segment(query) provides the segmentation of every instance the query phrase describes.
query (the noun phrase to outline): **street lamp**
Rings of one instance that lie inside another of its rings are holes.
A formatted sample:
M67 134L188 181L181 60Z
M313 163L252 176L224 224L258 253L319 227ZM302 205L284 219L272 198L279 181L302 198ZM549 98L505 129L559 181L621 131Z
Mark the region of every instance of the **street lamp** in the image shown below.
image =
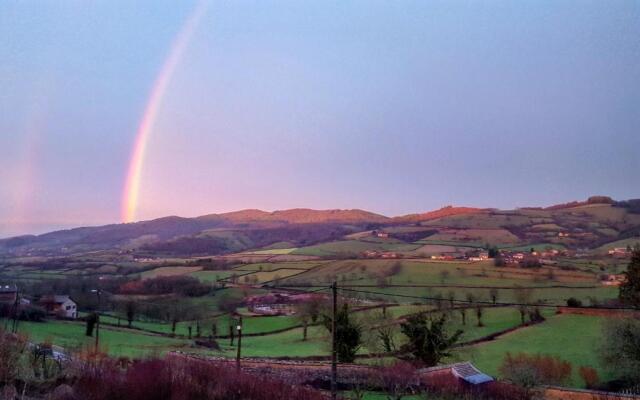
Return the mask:
M236 329L238 333L238 343L237 352L236 363L236 367L239 372L240 368L240 364L241 350L242 328L242 316L240 316L237 324Z

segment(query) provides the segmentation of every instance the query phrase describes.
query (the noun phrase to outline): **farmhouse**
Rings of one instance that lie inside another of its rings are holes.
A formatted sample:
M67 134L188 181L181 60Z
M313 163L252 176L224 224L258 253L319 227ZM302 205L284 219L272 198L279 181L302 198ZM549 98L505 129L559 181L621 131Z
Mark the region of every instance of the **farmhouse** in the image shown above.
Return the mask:
M629 255L630 255L630 251L627 248L623 247L618 247L611 249L608 251L608 255L615 257L625 257Z
M624 274L607 274L609 275L604 275L602 280L601 283L606 286L618 286L622 284L625 280L626 278Z
M489 256L487 251L474 250L466 253L466 256L469 261L481 261L486 260L490 257Z
M40 306L44 308L49 315L53 315L62 318L69 318L74 319L78 317L77 305L68 295L47 295L42 297L38 303Z
M0 285L0 303L13 303L16 301L17 295L17 286L15 285L10 285L6 284L4 285Z
M381 231L377 231L376 230L372 231L372 236L380 238L389 238L389 233Z
M394 252L382 252L380 255L381 258L398 258L398 254Z

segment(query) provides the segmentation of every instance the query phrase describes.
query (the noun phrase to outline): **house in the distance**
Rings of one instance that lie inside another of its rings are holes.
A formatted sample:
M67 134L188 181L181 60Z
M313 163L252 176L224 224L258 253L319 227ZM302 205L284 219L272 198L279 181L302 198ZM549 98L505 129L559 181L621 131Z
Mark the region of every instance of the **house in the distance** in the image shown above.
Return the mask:
M48 314L63 318L75 319L78 315L77 305L68 295L45 295L40 300L38 304L45 309Z
M608 251L608 255L615 257L624 258L630 255L631 253L628 248L622 247L618 247L611 249Z
M373 232L372 230L372 236L380 238L389 238L389 233L381 231L374 230Z
M466 256L469 261L481 261L486 260L490 257L487 251L478 250L474 250L472 251L467 252Z
M626 276L623 274L606 274L601 277L601 281L602 285L609 286L619 286L626 281Z
M17 286L15 285L4 284L0 285L0 303L13 303L16 301L17 295Z

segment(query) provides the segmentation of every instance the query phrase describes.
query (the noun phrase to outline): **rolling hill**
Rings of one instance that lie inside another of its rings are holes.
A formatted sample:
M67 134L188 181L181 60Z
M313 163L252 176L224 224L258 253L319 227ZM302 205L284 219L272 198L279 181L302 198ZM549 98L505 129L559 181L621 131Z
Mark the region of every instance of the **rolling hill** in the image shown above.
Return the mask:
M329 210L295 209L270 212L255 209L189 218L173 216L142 222L78 228L47 233L37 236L29 235L0 240L0 255L65 255L102 250L172 254L181 256L222 254L261 248L280 242L286 242L297 247L344 240L345 236L360 237L360 241L372 243L370 230L387 231L397 244L428 245L479 246L489 244L509 247L545 244L570 248L596 248L607 243L638 236L640 232L640 200L615 201L607 197L597 196L587 200L542 208L521 208L513 210L484 209L468 207L446 207L433 211L390 218L363 210Z

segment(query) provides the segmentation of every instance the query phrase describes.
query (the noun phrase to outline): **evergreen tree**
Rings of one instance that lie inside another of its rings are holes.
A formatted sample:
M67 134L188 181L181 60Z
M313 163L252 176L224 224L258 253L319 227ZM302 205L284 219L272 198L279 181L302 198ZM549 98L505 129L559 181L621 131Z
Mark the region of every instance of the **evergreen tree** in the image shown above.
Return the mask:
M448 351L458 340L463 332L460 329L453 334L449 335L446 328L446 314L442 314L439 318L433 319L428 318L423 314L407 317L407 321L401 324L402 333L408 338L408 342L401 347L403 351L410 354L417 360L422 362L427 366L434 366L438 364L441 359L450 355Z
M619 287L619 298L622 303L640 309L640 245L636 245L633 250L631 260L627 268L627 271L624 273L626 278L624 283Z
M357 352L361 346L362 342L362 327L351 319L348 305L346 302L338 311L336 317L336 343L337 357L339 362L343 362L350 363L354 361ZM323 324L328 331L331 332L332 326L332 321L330 316L324 315Z

